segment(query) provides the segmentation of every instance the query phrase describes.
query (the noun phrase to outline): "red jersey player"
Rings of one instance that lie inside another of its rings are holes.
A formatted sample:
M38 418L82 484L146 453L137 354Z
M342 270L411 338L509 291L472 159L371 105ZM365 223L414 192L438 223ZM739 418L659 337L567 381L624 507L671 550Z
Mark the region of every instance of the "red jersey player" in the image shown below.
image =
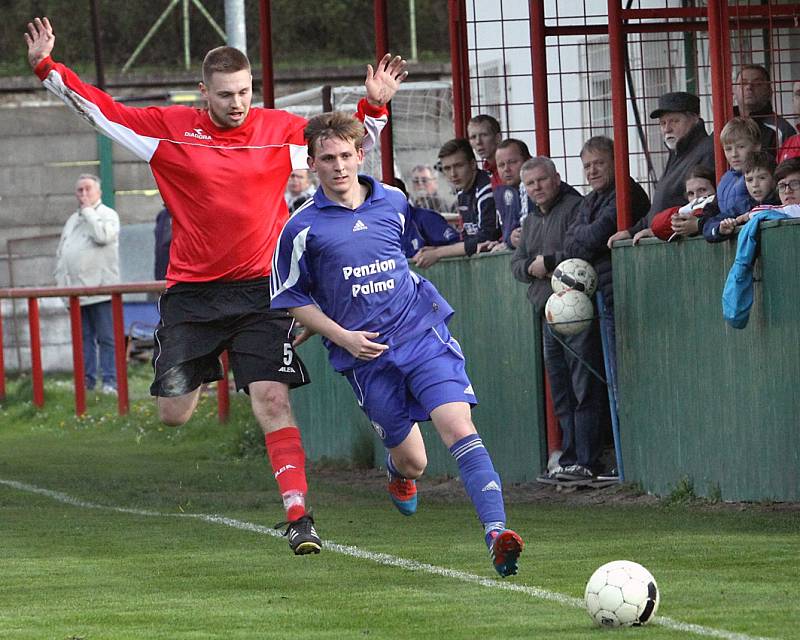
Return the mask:
M44 86L92 126L148 162L165 203L173 217L173 239L167 276L168 288L159 303L161 320L155 334L154 379L150 393L156 397L160 419L171 426L183 425L195 411L201 384L222 378L219 354L227 349L237 387L250 395L253 412L265 435L266 449L286 508L288 541L295 554L319 553L322 544L305 507L306 482L304 450L289 401L288 389L308 383L305 367L292 349L291 319L285 311L270 310L270 262L279 233L288 215L283 193L292 168L308 168L303 131L307 120L283 111L251 107L252 79L249 61L243 53L231 47L217 47L206 55L200 89L209 107L201 110L182 106L134 108L117 103L109 95L81 81L75 73L50 57L56 39L48 18L35 18L25 35L29 62ZM405 60L386 54L374 70L368 64L365 85L368 98L360 100L357 115L366 125L368 146L372 145L387 120L386 106L407 74Z

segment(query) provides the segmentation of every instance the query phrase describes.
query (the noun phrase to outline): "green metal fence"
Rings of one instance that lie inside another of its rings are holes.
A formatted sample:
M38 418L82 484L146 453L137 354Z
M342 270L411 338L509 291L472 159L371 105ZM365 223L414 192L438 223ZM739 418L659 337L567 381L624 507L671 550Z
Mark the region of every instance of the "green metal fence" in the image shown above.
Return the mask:
M618 344L621 438L627 479L658 495L665 495L689 482L697 495L731 500L800 500L800 293L795 275L800 264L800 222L765 223L761 236L761 256L756 267L755 302L747 329L734 331L724 323L721 311L721 290L735 255L735 241L712 245L699 238L669 244L647 240L640 246L625 245L614 250L615 304ZM540 330L525 297L525 287L511 279L508 253L442 262L425 272L457 310L450 329L461 343L480 404L472 414L505 482L532 481L544 466L546 450L542 398ZM321 344L317 340L300 349L315 383L292 394L311 459L336 458L383 465L383 450L359 408L345 379L330 370ZM456 466L428 422L423 427L429 455L428 474L456 474Z
M796 500L800 499L800 296L796 275L800 259L800 221L762 224L761 256L756 265L755 299L748 326L743 330L728 328L721 314L721 291L735 254L735 241L712 245L699 238L674 243L648 242L638 247L628 245L614 250L615 306L618 341L621 439L627 480L640 483L645 490L663 495L688 482L698 495L729 500Z

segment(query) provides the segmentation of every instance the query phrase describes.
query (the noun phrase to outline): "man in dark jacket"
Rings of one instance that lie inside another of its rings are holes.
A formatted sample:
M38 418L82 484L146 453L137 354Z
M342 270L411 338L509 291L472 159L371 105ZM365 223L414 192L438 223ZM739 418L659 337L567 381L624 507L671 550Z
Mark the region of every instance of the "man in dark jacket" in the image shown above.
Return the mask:
M613 308L613 289L611 252L606 243L608 237L616 229L617 221L616 189L614 169L614 142L605 136L597 136L588 140L583 146L580 154L587 182L592 188L592 192L584 198L577 212L576 219L570 227L564 241L564 252L566 257L582 258L592 264L598 276L598 286L602 294L602 304L598 304L598 312L603 329L609 338L608 351L609 361L616 380L616 347ZM629 177L628 185L633 220L642 220L650 207L650 201L641 186Z
M772 102L773 94L770 75L767 69L761 65L753 64L742 65L737 75L733 87L737 105L734 109L734 116L743 116L753 118L759 126L761 137L761 149L775 156L785 140L796 133L794 127L786 120L775 113Z
M575 220L568 231L564 244L564 256L581 258L591 263L598 274L598 285L608 305L613 306L613 291L611 261L611 252L606 243L608 238L614 231L617 225L616 187L614 169L614 142L605 136L597 136L588 140L583 146L580 154L586 179L592 190L583 200L577 212ZM645 190L629 176L628 185L633 219L635 223L644 218L650 209L651 204Z
M714 170L714 139L706 131L704 122L700 116L700 102L697 96L684 92L673 92L662 95L659 99L658 108L650 114L650 118L658 120L665 144L669 150L669 156L664 172L656 184L652 197L651 205L646 217L641 219L628 229L619 231L608 238L609 248L618 240L629 239L638 232L646 228L657 213L672 206L679 206L685 203L685 174L697 165L702 165Z
M601 446L601 413L604 388L580 360L584 360L598 371L601 362L597 324L593 322L589 329L575 335L556 338L547 324L542 322L543 354L554 406L562 431L562 451L557 468L537 478L544 483L575 482L580 483L592 480L596 472ZM512 258L511 266L514 278L529 285L527 295L537 315L542 318L545 305L552 292L550 277L554 268L564 258L563 241L583 199L572 187L561 181L551 159L539 156L526 161L521 168L522 181L533 206L523 221L520 242Z

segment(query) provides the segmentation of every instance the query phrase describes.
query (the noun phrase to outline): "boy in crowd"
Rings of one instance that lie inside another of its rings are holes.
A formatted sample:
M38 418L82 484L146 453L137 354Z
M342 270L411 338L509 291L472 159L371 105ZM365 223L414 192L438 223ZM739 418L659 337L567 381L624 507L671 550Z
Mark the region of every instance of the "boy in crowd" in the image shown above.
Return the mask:
M748 158L748 168L746 176L752 175L753 179L747 184L758 204L752 210L733 219L723 220L720 226L720 233L732 233L735 228L744 224L757 212L769 209L780 211L789 217L796 218L800 217L800 158L794 158L784 161L774 169L774 174L769 172L769 178L765 176L767 164L760 153ZM756 194L760 195L765 193L769 194L760 201Z
M347 377L360 404L386 448L390 496L401 514L412 515L417 507L416 479L422 474L428 461L417 421L430 419L458 464L462 482L478 513L495 569L503 577L515 574L523 543L517 534L506 527L501 481L471 419L470 409L477 401L465 370L464 357L457 341L448 332L447 323L454 311L431 283L412 272L401 250L401 238L410 218L408 201L402 192L357 173L363 159L363 125L348 115L335 111L312 118L305 130L310 167L319 177L320 188L311 202L301 208L282 230L273 262L272 307L286 309L306 328L296 345L314 333L322 334L332 367Z
M775 187L774 173L777 165L771 154L761 151L750 154L743 165L743 173L748 192L757 205L776 205L780 203ZM723 235L731 235L737 226L741 226L749 220L751 211L748 211L733 218L726 218L720 222L719 233Z
M800 158L791 158L781 163L777 168L774 175L777 191L778 192L783 210L792 217L800 217ZM790 211L786 210L790 207L794 208Z
M774 174L777 165L771 154L762 151L750 154L743 165L743 173L747 190L754 203L754 207L761 205L777 205L781 203L776 192ZM720 222L718 233L724 236L730 236L737 227L746 223L750 218L751 210L734 217L723 218Z
M470 143L465 138L457 138L444 143L439 152L440 169L457 194L457 211L460 215L463 227L460 242L446 246L422 247L413 259L414 264L420 268L427 268L444 257L469 256L487 249L486 241L496 241L500 236L499 222L492 191L490 174L478 168Z
M722 241L725 236L719 233L719 226L722 220L735 217L750 210L756 203L748 192L742 170L748 154L761 150L760 131L758 124L750 118L734 117L725 125L720 134L720 140L730 168L723 176L717 187L717 202L720 213L708 220L703 226L703 236L710 242Z

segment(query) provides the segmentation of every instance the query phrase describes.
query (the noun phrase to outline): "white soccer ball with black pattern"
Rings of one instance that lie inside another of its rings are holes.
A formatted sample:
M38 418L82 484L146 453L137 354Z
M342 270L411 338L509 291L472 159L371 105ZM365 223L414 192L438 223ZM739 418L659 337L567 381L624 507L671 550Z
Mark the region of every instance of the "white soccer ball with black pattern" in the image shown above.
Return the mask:
M660 597L658 587L652 574L640 564L623 560L610 562L599 567L590 578L585 588L585 603L587 611L592 619L597 625L605 627L636 626L644 625L653 619L658 609Z
M555 269L551 278L551 286L554 292L558 292L567 289L574 289L582 292L591 297L597 289L597 275L595 270L591 264L584 260L579 258L570 258L561 262Z
M575 335L585 330L589 327L594 316L594 310L591 299L585 294L573 289L567 289L552 294L545 305L545 319L549 326L554 330L563 335Z

